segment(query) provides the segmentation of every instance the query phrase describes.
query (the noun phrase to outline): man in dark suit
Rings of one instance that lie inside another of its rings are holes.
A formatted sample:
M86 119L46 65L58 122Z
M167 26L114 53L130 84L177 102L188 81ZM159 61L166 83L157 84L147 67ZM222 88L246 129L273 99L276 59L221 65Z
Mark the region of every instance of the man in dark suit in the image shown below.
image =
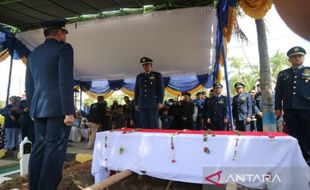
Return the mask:
M181 102L180 110L181 128L184 129L188 129L193 130L193 117L195 106L192 100L191 99L191 94L187 92L183 93L183 95L184 99Z
M34 129L34 124L29 114L29 109L26 100L22 100L20 103L20 110L21 116L19 120L19 123L21 128L21 132L22 140L26 137L33 143L35 142Z
M93 103L90 107L89 111L88 124L90 134L89 139L87 146L87 149L92 149L94 145L95 141L96 133L101 130L107 130L109 129L107 124L105 125L106 114L106 107L104 99L104 96L98 96L97 99L97 103Z
M104 96L98 96L97 99L97 103L93 103L90 107L89 112L88 122L90 122L94 123L98 125L98 129L103 130L101 131L109 130L109 127L105 125L104 124L105 117L106 113L106 106L104 98Z
M35 140L29 162L29 184L30 190L55 190L61 180L63 164L67 146L69 133L74 120L73 77L73 49L70 44L66 43L66 35L68 32L64 27L65 21L52 21L44 23L44 35L46 39L43 44L40 45L29 55L26 73L26 94L31 116L34 120L35 126Z
M164 85L163 78L161 73L152 71L152 66L153 60L147 57L142 57L140 60L143 66L144 72L139 74L136 78L135 91L135 102L136 110L139 111L141 126L142 124L142 128L151 128L155 129L159 127L159 115L158 111L163 107L164 89Z
M243 83L239 82L236 82L234 86L238 94L235 96L233 98L232 108L233 116L235 123L236 129L240 131L250 131L250 125L252 113L252 99L249 93L244 93L244 90L245 86Z
M206 114L207 116L207 123L212 126L211 127L212 130L221 130L221 131L225 130L225 124L229 123L228 122L227 107L227 97L221 94L223 86L219 83L215 83L213 86L213 89L214 95L209 101L209 106Z
M284 112L284 120L286 123L288 134L298 139L300 145L304 156L306 159L310 159L310 129L309 125L310 121L310 67L305 66L303 65L305 58L306 51L301 47L292 47L287 53L289 60L293 67L281 71L278 75L275 94L275 111L276 117L281 118L283 110Z

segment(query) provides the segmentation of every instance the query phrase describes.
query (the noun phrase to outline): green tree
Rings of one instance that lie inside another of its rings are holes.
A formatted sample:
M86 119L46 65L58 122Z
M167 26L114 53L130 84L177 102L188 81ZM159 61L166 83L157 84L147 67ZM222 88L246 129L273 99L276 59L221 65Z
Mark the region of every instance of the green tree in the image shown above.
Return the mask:
M117 101L119 105L123 105L124 104L123 97L126 95L123 93L113 93L111 96L106 99L108 106L111 106L113 103L113 101Z
M258 65L255 65L245 64L244 60L242 58L230 57L232 58L228 58L230 69L229 75L231 76L229 80L230 86L230 90L232 93L232 95L236 94L234 87L234 84L237 82L241 82L245 84L245 91L247 91L251 90L257 81L259 77L259 69Z
M271 71L272 79L273 83L276 83L277 76L280 71L290 66L290 62L288 60L287 56L283 53L278 50L277 51L272 57L271 57L269 61L271 66Z
M1 100L0 101L0 109L4 107L5 106L5 102Z
M88 105L90 106L93 102L94 104L94 99L90 97L88 98L84 100L83 99L83 104Z
M1 114L0 116L0 126L3 126L4 120L4 118ZM5 104L5 101L0 100L0 109L4 108Z
M4 122L4 118L1 114L0 116L0 126L2 127Z

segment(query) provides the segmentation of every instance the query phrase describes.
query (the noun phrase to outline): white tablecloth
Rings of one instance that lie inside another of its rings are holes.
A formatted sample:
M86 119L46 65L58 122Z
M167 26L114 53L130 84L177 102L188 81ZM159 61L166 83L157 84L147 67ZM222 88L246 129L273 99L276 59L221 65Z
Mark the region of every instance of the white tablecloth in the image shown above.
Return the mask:
M256 136L251 135L223 134L216 134L215 136L209 135L205 142L202 134L181 134L154 132L136 132L124 133L120 131L106 132L97 133L93 155L92 170L92 174L95 178L96 184L108 176L107 170L111 170L122 171L128 169L141 175L146 175L162 179L202 184L225 184L228 179L245 186L250 187L261 188L267 184L270 189L304 190L309 190L310 170L302 156L300 148L296 139L289 136L260 135ZM272 178L269 181L264 178L266 173L271 173ZM171 149L171 139L173 139L173 144L174 150ZM204 152L208 149L209 153Z

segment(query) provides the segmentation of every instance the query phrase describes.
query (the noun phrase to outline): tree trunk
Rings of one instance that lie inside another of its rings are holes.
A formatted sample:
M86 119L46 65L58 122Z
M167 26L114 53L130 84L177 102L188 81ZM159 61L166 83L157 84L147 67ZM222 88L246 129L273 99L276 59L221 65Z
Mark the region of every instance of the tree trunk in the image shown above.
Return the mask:
M258 41L259 58L260 64L260 77L262 96L262 101L263 123L263 130L266 131L275 131L276 129L276 124L274 112L272 93L273 91L271 75L271 71L269 61L268 48L267 41L265 24L263 19L256 19L255 21L256 25Z

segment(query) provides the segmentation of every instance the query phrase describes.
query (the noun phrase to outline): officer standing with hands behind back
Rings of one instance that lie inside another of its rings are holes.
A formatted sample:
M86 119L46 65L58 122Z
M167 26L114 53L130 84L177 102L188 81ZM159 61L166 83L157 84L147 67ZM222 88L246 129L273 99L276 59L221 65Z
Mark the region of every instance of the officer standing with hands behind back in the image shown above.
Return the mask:
M225 125L229 124L228 123L227 104L227 97L221 94L222 93L223 85L219 83L215 83L213 86L214 96L209 100L208 109L206 115L207 119L207 123L210 125L212 130L217 130L224 131L225 129Z
M243 83L239 82L236 82L234 86L237 92L237 95L233 97L232 109L234 121L235 121L236 129L240 131L250 131L250 125L252 113L252 99L250 95L250 94L244 92L245 85Z
M161 73L152 71L152 66L153 60L147 57L142 57L140 60L143 66L144 72L139 74L136 78L135 91L135 107L137 111L139 111L141 126L142 124L142 128L150 128L155 129L159 128L159 115L158 111L163 107L164 91L164 85L163 78Z
M309 160L310 154L310 89L310 67L305 66L303 65L305 58L306 52L304 48L296 46L290 49L287 54L289 61L292 65L291 67L280 72L279 72L277 80L275 95L275 113L277 118L281 117L284 111L284 120L287 126L288 134L296 138L297 138L302 150L304 157Z
M53 21L44 23L44 33L45 39L44 43L38 46L30 55L28 59L26 74L26 94L31 116L34 120L35 136L35 144L33 145L29 163L29 184L30 190L56 190L61 180L62 174L63 164L67 146L69 133L74 120L73 76L73 49L70 44L66 43L66 34L69 32L64 28L65 20Z

